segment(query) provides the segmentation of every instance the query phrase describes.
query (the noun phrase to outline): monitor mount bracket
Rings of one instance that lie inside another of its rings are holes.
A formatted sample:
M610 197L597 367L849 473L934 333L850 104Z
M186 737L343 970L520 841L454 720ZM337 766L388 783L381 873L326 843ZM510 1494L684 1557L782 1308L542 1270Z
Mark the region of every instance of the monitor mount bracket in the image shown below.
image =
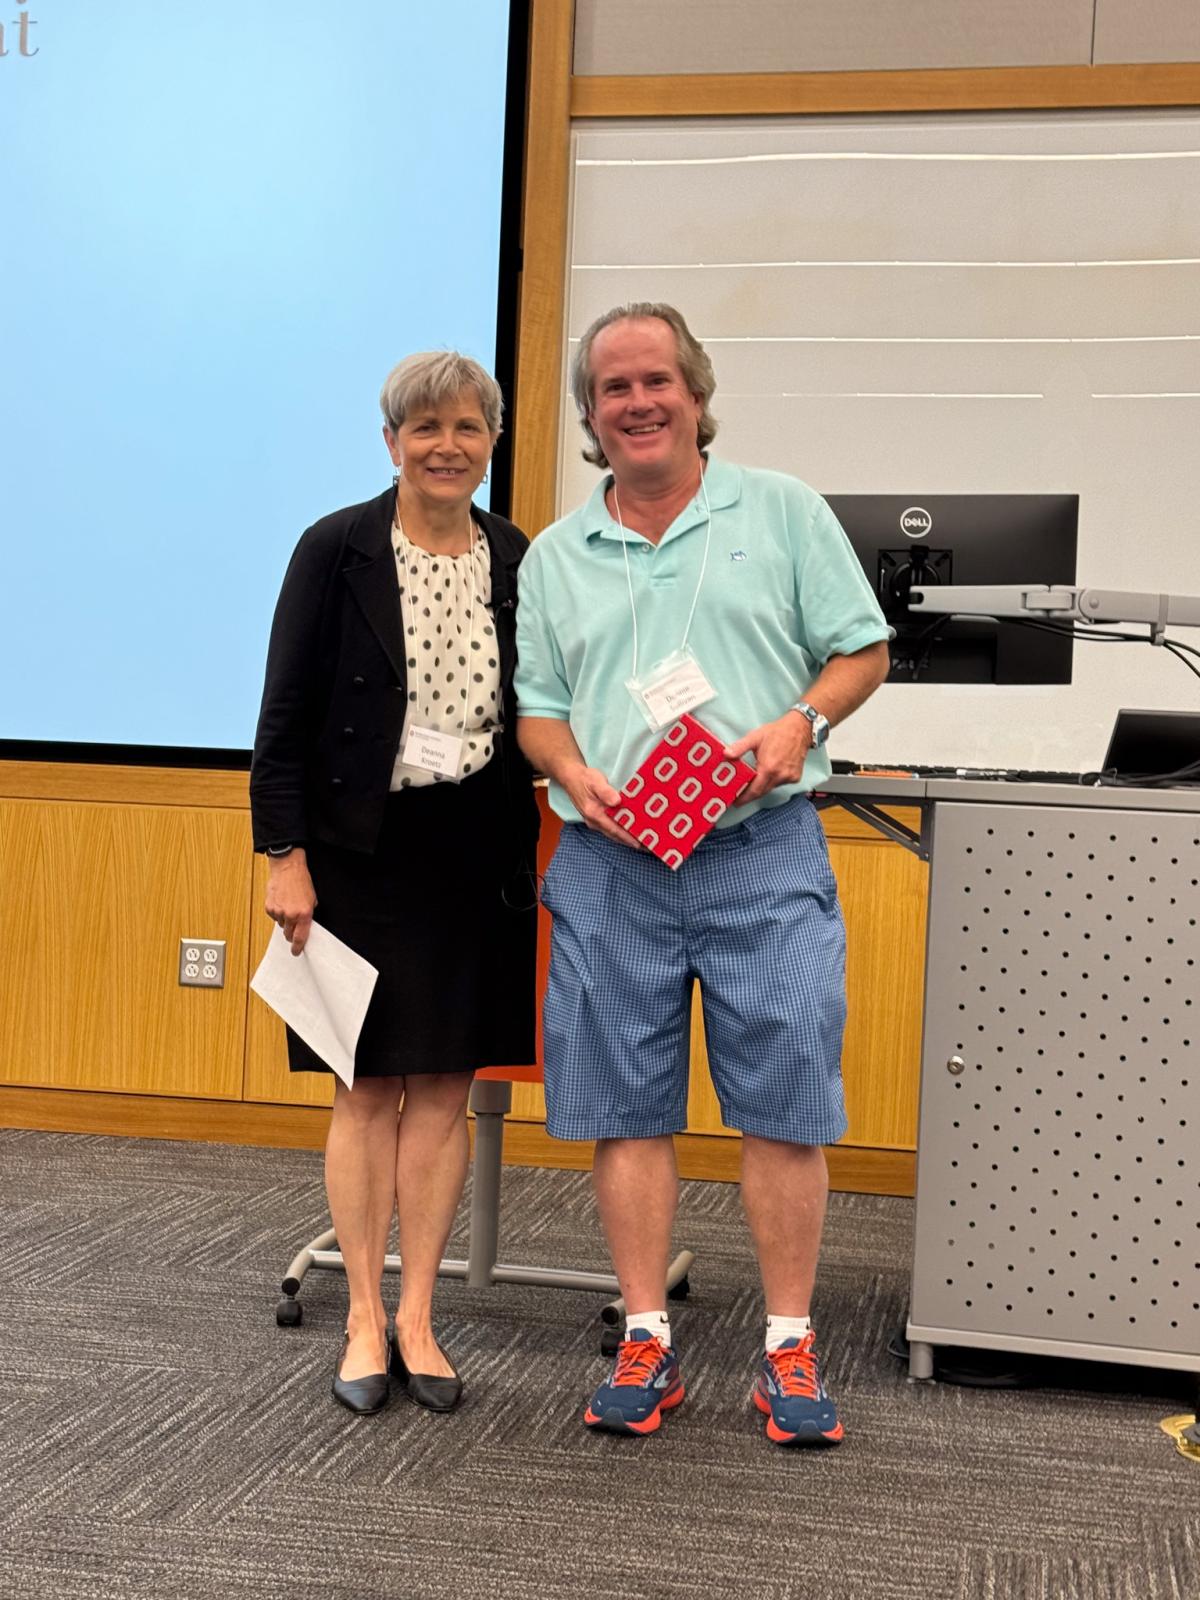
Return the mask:
M914 585L908 598L911 611L997 618L1015 618L1095 625L1121 623L1148 626L1150 643L1161 645L1168 626L1200 627L1200 597L1136 592L1066 585L993 585L989 586L949 586L926 589Z

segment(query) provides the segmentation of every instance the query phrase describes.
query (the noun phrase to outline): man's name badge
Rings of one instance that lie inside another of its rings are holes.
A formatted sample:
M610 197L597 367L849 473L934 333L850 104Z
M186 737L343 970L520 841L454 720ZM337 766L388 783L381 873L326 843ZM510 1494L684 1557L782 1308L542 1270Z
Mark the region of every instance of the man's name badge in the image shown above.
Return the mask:
M677 718L714 698L716 693L690 648L685 646L662 660L644 674L626 679L626 686L653 732L674 722Z
M403 764L436 774L457 778L463 742L461 737L425 727L411 726L406 737L402 756Z

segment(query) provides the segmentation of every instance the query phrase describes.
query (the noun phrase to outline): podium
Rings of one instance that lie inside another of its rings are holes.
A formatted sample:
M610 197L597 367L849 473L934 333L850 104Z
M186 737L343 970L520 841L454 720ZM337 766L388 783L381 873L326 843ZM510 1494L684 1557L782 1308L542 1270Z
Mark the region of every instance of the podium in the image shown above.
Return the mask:
M954 1346L1200 1371L1200 791L943 779L838 778L821 789L931 862L912 1285L907 1333L911 1376L931 1378L937 1347ZM909 832L879 810L887 804L921 806L921 833Z

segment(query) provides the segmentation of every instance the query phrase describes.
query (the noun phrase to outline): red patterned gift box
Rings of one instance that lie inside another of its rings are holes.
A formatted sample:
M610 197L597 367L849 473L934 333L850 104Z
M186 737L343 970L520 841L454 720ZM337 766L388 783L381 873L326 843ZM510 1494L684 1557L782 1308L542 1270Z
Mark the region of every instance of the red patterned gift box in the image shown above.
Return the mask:
M754 769L741 759L730 759L723 754L723 742L690 715L684 715L667 730L660 742L621 789L621 802L606 808L607 815L671 869L676 871L754 778Z

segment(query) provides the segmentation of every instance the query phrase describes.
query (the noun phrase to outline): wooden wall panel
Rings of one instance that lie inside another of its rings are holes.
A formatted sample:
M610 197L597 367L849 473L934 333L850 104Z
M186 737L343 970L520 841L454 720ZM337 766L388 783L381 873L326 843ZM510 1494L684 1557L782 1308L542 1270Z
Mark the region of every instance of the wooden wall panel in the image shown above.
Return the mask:
M250 853L246 813L218 808L94 805L14 800L0 802L0 876L5 907L0 932L0 980L7 1000L0 1010L0 1080L13 1084L176 1096L190 1095L296 1107L328 1107L334 1086L328 1077L287 1072L282 1024L246 986L270 936L271 924L262 912L267 864ZM853 1144L909 1149L914 1145L924 917L924 867L842 811L823 813L848 924L850 1010L844 1069ZM227 939L227 985L219 991L181 989L177 984L176 943L184 934ZM727 1138L708 1070L699 1005L692 1018L689 1132ZM517 1121L544 1123L544 1096L539 1084L516 1084L512 1116ZM547 811L542 850L543 868L557 840L558 823ZM550 921L542 912L539 985L545 986ZM911 827L918 818L912 809L896 812Z
M716 1136L739 1137L736 1131L726 1128L721 1119L720 1105L712 1082L707 1053L699 985L694 988L691 1021L689 1094L688 1101L688 1130Z
M240 1097L245 984L250 849L248 816L239 811L0 800L0 993L0 1074L7 1083L189 1096ZM182 988L178 983L178 948L181 937L225 939L228 981L223 989Z
M544 1123L546 1114L544 1093L540 1083L515 1083L513 1087L513 1098L511 1116L512 1120Z
M923 1001L927 867L904 848L883 841L847 843L832 841L829 853L839 887L847 931L847 979L848 1013L843 1056L843 1067L849 1126L847 1144L915 1150Z
M876 829L868 822L837 805L832 805L821 811L822 824L828 842L832 845L834 841L845 842L858 841L876 845L887 843ZM892 806L881 807L885 814L914 834L920 832L921 814L919 806Z

